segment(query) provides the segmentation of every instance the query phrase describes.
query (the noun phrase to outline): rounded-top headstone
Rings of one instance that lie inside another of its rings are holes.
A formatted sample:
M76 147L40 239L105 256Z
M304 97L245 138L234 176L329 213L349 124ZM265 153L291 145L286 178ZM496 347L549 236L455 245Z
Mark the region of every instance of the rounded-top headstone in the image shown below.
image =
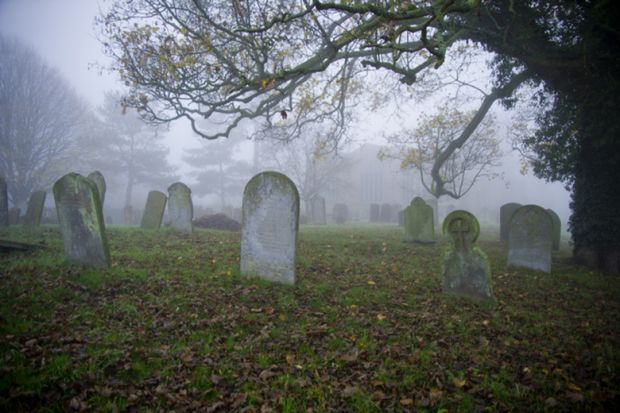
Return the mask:
M551 268L552 231L553 227L552 219L546 210L536 205L526 205L517 209L512 216L509 227L508 244L508 264L514 266L535 269L550 272Z
M467 211L461 210L451 211L444 220L442 229L444 234L450 236L456 249L458 250L465 251L471 250L475 241L477 240L480 232L480 226L478 221L475 216Z
M105 230L99 192L93 181L75 173L69 173L61 178L54 184L53 191L60 228L63 238L64 248L69 260L76 263L104 267L109 267L109 250Z
M289 284L295 284L295 267L296 245L299 220L299 195L295 184L286 176L278 172L266 171L256 175L248 182L243 193L242 214L241 252L240 269L242 275L254 276L273 281Z
M405 225L406 239L407 241L423 243L435 243L434 216L433 208L427 204L421 197L415 197L410 204L405 210Z
M186 233L191 233L192 231L193 207L190 188L186 185L180 182L176 182L167 189L169 194L168 199L168 216L170 220L170 226L179 231Z

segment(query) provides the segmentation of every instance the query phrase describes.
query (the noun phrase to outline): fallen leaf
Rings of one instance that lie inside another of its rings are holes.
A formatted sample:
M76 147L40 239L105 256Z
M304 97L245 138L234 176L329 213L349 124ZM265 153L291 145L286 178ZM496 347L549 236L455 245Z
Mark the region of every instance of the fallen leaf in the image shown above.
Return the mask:
M379 314L376 316L377 320L382 321L386 319L386 316L382 314Z
M264 369L259 375L259 379L264 380L266 380L279 374L270 369Z
M287 354L285 358L286 358L286 360L287 364L291 365L293 363L294 359L294 355L290 354Z
M434 387L430 390L429 394L429 398L433 400L437 399L441 396L443 392L441 389Z
M374 281L370 280L366 282L369 284L367 285L375 285L376 283Z
M342 396L346 398L350 398L352 395L358 391L358 388L355 386L350 386L348 384L342 392Z
M453 385L458 388L462 388L465 385L466 381L467 380L456 378L455 377L452 381Z
M404 406L408 406L413 404L413 400L409 398L405 398L400 400L400 404Z

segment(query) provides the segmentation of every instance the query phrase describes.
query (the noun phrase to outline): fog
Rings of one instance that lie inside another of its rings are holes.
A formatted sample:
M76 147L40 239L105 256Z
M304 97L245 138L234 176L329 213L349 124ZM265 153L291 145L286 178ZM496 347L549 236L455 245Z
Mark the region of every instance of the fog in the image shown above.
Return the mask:
M124 89L114 74L99 69L109 63L94 33L93 20L100 7L105 7L106 3L92 0L4 0L0 2L0 34L15 37L34 48L44 61L58 69L73 88L95 110L103 104L105 91ZM570 196L561 183L548 183L533 176L531 172L521 174L519 156L511 150L506 137L506 116L498 111L499 126L498 136L502 141L501 179L490 181L480 180L469 193L459 200L441 198L439 207L467 209L478 215L493 215L490 211L499 211L499 206L507 202L518 202L522 204L535 204L557 211L565 230L569 212ZM355 218L366 221L370 202L384 202L404 205L414 195L430 198L416 183L396 185L392 177L402 176L403 183L407 180L395 162L381 162L371 156L362 159L369 164L353 166L359 170L382 170L386 177L379 185L381 189L370 196L350 192L363 191L357 171L343 173L350 181L344 185L349 188L348 192L336 188L324 190L328 208L335 203L346 201L357 205ZM372 152L388 144L385 137L402 129L415 127L416 116L395 116L395 105L389 105L381 111L358 113L357 121L350 130L351 142L340 151L341 159L363 162L353 154L359 153L361 146ZM197 168L189 166L183 159L186 153L207 150L211 142L203 143L185 121L178 121L167 128L162 144L169 148L168 161L175 167L178 179L192 187L196 184ZM232 149L231 162L253 164L243 176L246 180L259 168L267 167L288 172L285 164L260 163L254 154L255 145L247 141L245 131L240 129L231 139L231 144L239 144ZM122 182L109 183L105 215L113 215L112 209L121 210L124 202L124 188ZM221 202L217 194L204 194L194 191L194 205L219 211ZM132 202L134 209L141 210L149 189L167 190L163 183L157 189L144 185L136 187ZM238 188L237 194L227 194L226 203L233 207L240 207L241 193ZM215 169L216 165L205 165L205 169ZM121 223L116 215L112 222ZM264 145L262 150L273 150Z

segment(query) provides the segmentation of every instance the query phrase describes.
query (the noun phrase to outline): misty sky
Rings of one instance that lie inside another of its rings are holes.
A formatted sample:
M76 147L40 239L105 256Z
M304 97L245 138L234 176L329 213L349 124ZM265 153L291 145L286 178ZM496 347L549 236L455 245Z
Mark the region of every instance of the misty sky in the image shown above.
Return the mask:
M65 78L80 96L84 98L95 108L103 102L103 94L107 90L123 88L114 75L106 72L102 73L93 64L97 63L105 65L107 61L95 36L93 19L98 13L100 7L106 7L107 1L97 0L0 0L0 33L17 37L35 49L46 62L59 69ZM463 199L463 206L467 207L485 197L489 190L495 200L508 202L533 203L556 210L564 223L569 214L569 196L560 183L549 184L530 175L524 177L518 173L518 158L515 154L507 156L504 161L506 181L492 186L485 183ZM177 124L172 126L165 143L171 148L170 160L180 165L180 157L183 148L198 146L198 138L192 133L187 124ZM358 141L382 143L383 130L390 127L394 117L375 115L362 117L368 119L373 125L362 125L354 130ZM182 176L182 180L191 182L191 178Z

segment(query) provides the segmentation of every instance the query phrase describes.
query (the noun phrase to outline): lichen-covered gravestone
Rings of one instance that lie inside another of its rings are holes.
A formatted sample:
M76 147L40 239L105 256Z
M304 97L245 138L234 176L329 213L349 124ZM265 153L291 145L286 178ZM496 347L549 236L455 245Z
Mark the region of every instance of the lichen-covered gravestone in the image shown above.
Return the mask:
M93 181L95 184L99 192L99 196L101 201L102 206L103 206L105 198L106 188L106 184L105 179L102 173L98 171L94 171L88 175L87 178Z
M27 207L26 214L24 218L24 225L26 226L35 227L40 225L46 196L46 191L36 191L31 194Z
M63 239L65 252L70 262L108 268L110 262L108 245L104 227L101 203L97 187L91 180L76 173L69 173L58 180L53 187L53 191L60 228Z
M142 219L141 223L141 227L147 229L160 229L166 205L167 199L165 194L159 191L150 191L148 195Z
M443 287L443 292L483 300L492 300L493 296L490 281L490 268L486 254L474 245L479 233L479 224L476 218L467 211L458 210L450 213L443 222L443 233L451 238L452 246L445 256L442 269Z
M512 216L516 210L522 206L521 204L517 203L508 203L500 206L500 242L504 244L508 244L508 238L510 222Z
M550 272L551 268L552 231L553 227L552 220L549 214L541 207L534 205L525 205L516 210L512 216L509 227L508 242L508 265L520 267L528 268Z
M177 182L168 187L168 217L171 227L179 231L186 233L191 233L192 231L193 207L190 188L181 182Z
M317 195L312 198L311 203L311 219L313 224L322 224L320 225L326 224L326 213L325 198L319 195Z
M343 203L338 203L333 205L333 218L336 224L343 224L349 220L349 210L347 205Z
M299 218L299 195L296 187L290 179L281 173L267 171L254 176L246 185L243 196L240 270L242 275L251 276L257 276L264 279L287 284L295 284L295 270L296 246Z
M561 232L561 221L558 215L551 209L546 209L550 216L552 220L552 250L558 251L560 246Z
M5 179L2 177L0 177L0 227L5 227L9 226L9 219L8 198L7 185Z
M415 197L410 204L405 210L405 233L406 241L421 243L431 243L435 242L434 226L433 221L433 210L421 197Z

